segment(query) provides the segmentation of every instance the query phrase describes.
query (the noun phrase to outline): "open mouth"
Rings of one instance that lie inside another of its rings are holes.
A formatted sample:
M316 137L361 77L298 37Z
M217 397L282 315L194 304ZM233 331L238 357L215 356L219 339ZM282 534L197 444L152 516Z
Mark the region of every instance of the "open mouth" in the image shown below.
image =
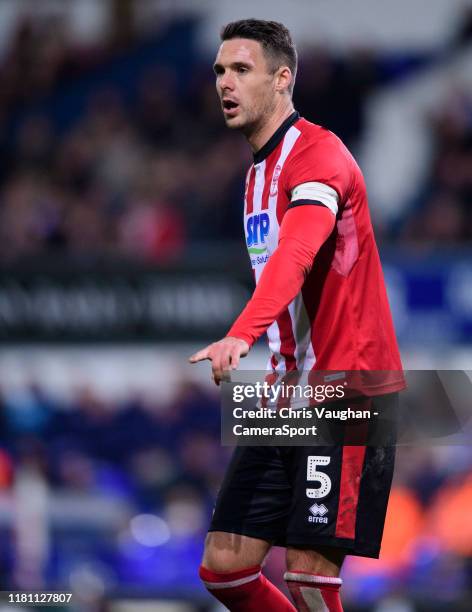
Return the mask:
M223 110L227 113L232 113L238 109L239 105L237 102L230 100L223 100Z

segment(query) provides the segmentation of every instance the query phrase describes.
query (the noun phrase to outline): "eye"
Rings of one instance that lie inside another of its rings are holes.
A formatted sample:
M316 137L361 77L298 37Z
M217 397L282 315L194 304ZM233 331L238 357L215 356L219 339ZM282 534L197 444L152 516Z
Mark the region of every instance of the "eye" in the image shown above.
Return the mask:
M237 69L237 72L240 74L244 74L244 73L248 72L248 70L247 68L243 66L239 66Z

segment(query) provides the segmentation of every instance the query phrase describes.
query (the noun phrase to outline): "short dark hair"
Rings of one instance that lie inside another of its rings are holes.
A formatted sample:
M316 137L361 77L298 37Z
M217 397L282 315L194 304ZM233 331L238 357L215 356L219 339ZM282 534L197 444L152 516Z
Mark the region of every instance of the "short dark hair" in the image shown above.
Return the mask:
M297 52L289 31L283 24L278 22L255 19L245 19L229 23L222 28L220 35L221 41L230 40L236 38L242 38L251 39L260 42L266 55L271 70L275 71L282 65L287 65L291 70L293 77L289 90L292 94L297 68Z

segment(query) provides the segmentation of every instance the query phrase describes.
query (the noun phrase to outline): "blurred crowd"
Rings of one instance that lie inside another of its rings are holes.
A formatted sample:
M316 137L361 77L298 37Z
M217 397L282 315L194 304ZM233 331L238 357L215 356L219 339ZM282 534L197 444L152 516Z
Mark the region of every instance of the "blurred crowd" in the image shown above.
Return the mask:
M0 69L0 73L7 84L0 93L0 112L4 123L0 176L0 258L11 259L27 255L66 253L81 256L120 254L160 262L177 258L188 243L218 237L223 240L234 232L230 209L240 200L247 152L241 141L224 131L208 66L203 74L195 74L187 85L185 96L180 95L176 75L157 62L136 78L134 99L126 100L121 89L98 82L83 111L64 128L55 122L54 114L38 111L37 101L46 100L46 108L57 91L67 92L79 77L85 78L121 53L122 49L109 48L77 50L69 48L60 22L46 20L42 25L28 21L22 22Z
M214 88L209 61L193 64L190 76L185 74L183 88L176 71L157 62L136 75L135 94L127 98L120 89L98 80L84 108L66 126L57 123L54 108L56 93L72 97L80 91L81 83L99 67L128 52L114 42L91 48L71 47L63 22L52 18L38 21L24 19L19 25L0 66L2 85L0 93L0 118L3 128L0 146L0 258L6 262L29 256L65 254L82 258L116 255L164 264L178 259L186 249L206 241L240 240L240 211L245 170L250 162L250 151L241 137L225 129ZM418 212L406 220L402 237L414 241L443 241L459 242L470 239L471 99L459 96L432 121L435 154L430 178L418 202ZM337 132L355 150L364 126L364 104L371 91L401 69L401 63L387 62L366 49L353 50L349 57L338 58L319 48L304 51L294 101L301 114ZM379 238L391 237L387 227Z
M70 582L70 575L87 561L108 566L108 572L124 589L144 586L152 590L182 586L182 579L188 587L198 585L197 566L208 518L228 457L228 448L220 447L219 397L192 383L183 383L173 400L164 404L132 393L121 401L104 401L90 388L78 388L67 398L56 399L36 385L0 395L0 516L13 504L15 511L5 525L0 518L0 531L3 535L0 551L0 582L33 587ZM29 547L24 551L19 542L23 530L28 532ZM26 504L21 501L23 488L27 489ZM35 548L34 542L39 539L42 544Z
M80 565L93 558L108 590L118 584L124 589L139 585L152 591L184 585L189 589L200 590L196 570L213 502L231 451L220 443L219 398L201 385L183 380L174 397L164 403L131 393L117 401L101 399L92 388L75 388L68 397L55 397L37 385L0 394L0 516L15 503L17 510L12 532L1 525L0 565L4 582L26 588L65 583ZM468 512L472 503L471 452L468 446L399 447L395 482L390 503L380 562L364 559L350 559L345 570L347 579L346 597L354 603L377 601L393 593L452 605L464 598L472 578L472 532ZM41 532L41 523L48 534L41 556L33 547L31 537ZM280 582L280 556L275 555L266 570ZM27 479L26 499L31 511L21 510L21 482ZM19 544L23 528L27 530L29 546L22 550ZM431 597L432 584L442 584ZM21 518L26 512L27 525L22 527ZM49 507L42 517L40 508ZM31 569L36 559L36 575ZM41 503L41 494L49 503Z
M418 196L414 212L405 222L402 236L404 240L419 243L425 242L443 244L463 244L472 242L472 97L460 88L451 91L444 103L430 118L431 137L433 144L433 152L429 176L426 183Z

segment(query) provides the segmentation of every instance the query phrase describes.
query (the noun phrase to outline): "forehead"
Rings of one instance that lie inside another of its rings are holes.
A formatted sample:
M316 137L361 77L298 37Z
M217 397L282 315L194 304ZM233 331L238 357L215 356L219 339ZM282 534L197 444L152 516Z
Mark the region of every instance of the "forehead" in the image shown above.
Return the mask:
M252 39L238 38L227 40L222 42L218 51L215 62L221 64L229 64L235 62L243 62L257 65L262 62L265 63L265 59L263 49L261 43Z

